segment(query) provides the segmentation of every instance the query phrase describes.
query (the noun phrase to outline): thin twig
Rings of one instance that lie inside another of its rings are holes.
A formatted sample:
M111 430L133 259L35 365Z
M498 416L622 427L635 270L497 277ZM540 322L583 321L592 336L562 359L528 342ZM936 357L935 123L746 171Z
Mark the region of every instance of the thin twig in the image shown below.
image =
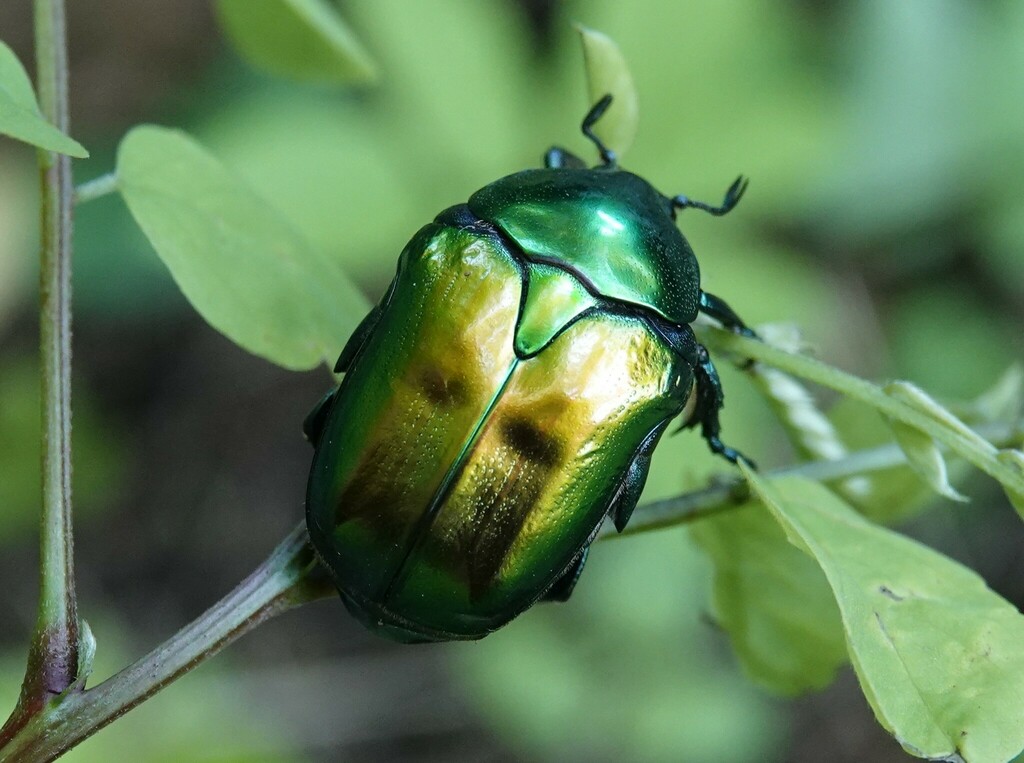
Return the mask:
M108 173L83 183L76 188L74 192L74 204L77 205L85 203L112 193L117 190L117 175L114 173Z
M704 489L669 499L648 503L637 508L622 536L637 534L693 522L748 504L749 490L744 480L736 478L726 480ZM777 469L764 473L769 478L796 476L823 482L833 482L905 465L907 461L905 454L895 443L854 452L840 459L813 461ZM1024 422L1010 423L988 423L975 428L977 433L998 447L1016 446L1024 436ZM606 522L597 539L620 537L612 524Z
M40 308L40 371L42 414L42 478L40 592L38 616L28 656L26 673L17 707L0 733L0 746L47 703L73 685L79 670L79 629L73 574L71 495L71 421L70 398L71 351L71 227L72 175L69 157L40 150L41 198ZM45 117L62 132L69 132L65 15L63 0L35 0L34 12L39 105Z
M0 761L16 759L20 763L38 763L52 760L139 704L261 623L300 604L330 594L334 589L319 572L304 526L300 525L236 588L191 623L138 661L91 689L66 696L50 711L33 717L6 746L0 745Z
M70 159L66 155L40 152L43 185L40 320L43 459L42 463L41 596L37 636L46 640L45 667L48 673L45 689L50 694L59 694L72 683L77 673L78 627L74 587L72 543L71 464L71 207L72 175ZM35 0L37 60L41 110L61 132L69 132L65 15L63 0Z

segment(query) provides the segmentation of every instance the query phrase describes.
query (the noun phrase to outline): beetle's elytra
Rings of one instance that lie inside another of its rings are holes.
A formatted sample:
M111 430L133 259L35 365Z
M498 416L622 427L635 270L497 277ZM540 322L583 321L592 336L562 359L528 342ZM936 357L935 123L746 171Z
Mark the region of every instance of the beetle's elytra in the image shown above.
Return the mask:
M307 523L313 544L353 615L381 634L406 642L481 638L540 600L566 600L578 579L591 541L607 515L621 531L631 515L646 479L652 452L670 422L682 414L685 427L699 426L711 449L734 462L743 456L720 442L718 416L723 397L715 368L689 326L701 311L739 332L751 332L723 301L701 290L697 259L675 224L676 211L690 206L721 215L737 204L746 185L738 178L719 207L658 193L648 182L622 169L591 129L612 100L607 95L586 115L582 130L598 147L603 162L594 168L559 147L547 151L544 169L527 170L496 181L421 229L403 251L390 290L349 339L337 364L345 379L306 419L306 435L316 447L307 493Z

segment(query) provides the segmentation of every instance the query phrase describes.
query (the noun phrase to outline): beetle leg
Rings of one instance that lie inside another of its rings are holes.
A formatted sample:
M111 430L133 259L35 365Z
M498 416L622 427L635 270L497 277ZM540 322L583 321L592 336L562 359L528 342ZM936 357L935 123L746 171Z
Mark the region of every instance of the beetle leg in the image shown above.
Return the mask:
M549 601L564 602L569 599L581 574L589 552L589 546L586 546L567 570L560 576L546 593L541 597L541 601Z
M370 311L358 325L342 350L334 367L334 373L347 373L351 367L352 363L362 348L379 321L383 310L379 303Z
M604 167L614 167L617 160L615 152L608 148L592 130L593 126L604 114L612 102L612 94L606 94L592 107L585 117L581 125L581 130L586 137L593 142L598 149Z
M753 338L757 338L756 333L752 331L724 300L712 294L702 291L700 292L699 311L721 323L724 327L736 333Z
M625 528L639 500L649 472L651 457L665 426L660 426L647 436L638 449L628 469L621 486L609 508L608 515L612 517L617 531L621 533Z
M725 445L720 438L719 412L724 405L724 394L717 371L705 347L698 345L698 365L694 368L697 388L697 402L693 418L683 426L690 427L700 423L702 435L712 452L722 456L734 464L740 459L752 468L756 468L755 463L738 451Z
M357 326L350 337L339 356L334 368L334 373L347 373L379 322L384 310L389 303L394 293L398 279L397 273L385 294Z
M304 436L309 442L315 446L318 442L332 402L339 388L334 388L324 395L317 403L304 420L302 428Z
M389 300L394 287L394 281L381 302L374 306L357 326L343 348L334 367L334 373L347 373L355 359L378 324L384 308ZM303 432L307 440L315 446L318 442L332 401L339 388L335 388L326 394L314 407L303 422Z
M544 167L559 169L563 168L574 169L586 169L586 163L581 159L567 150L557 146L549 148L544 157Z

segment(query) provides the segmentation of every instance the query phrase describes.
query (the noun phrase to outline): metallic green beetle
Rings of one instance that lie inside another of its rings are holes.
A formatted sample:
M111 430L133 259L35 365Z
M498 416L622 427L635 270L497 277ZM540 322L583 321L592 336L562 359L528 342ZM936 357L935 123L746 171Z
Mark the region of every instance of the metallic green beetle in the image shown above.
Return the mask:
M675 224L676 211L693 206L719 216L735 207L747 185L738 177L719 207L659 193L644 179L618 168L614 156L591 131L612 100L606 95L587 115L581 128L600 150L602 163L593 169L561 148L548 150L544 169L522 171L488 185L420 230L404 249L388 293L355 331L336 364L345 379L306 419L305 433L316 448L307 493L307 523L312 542L351 612L369 628L402 642L480 639L540 600L567 600L581 572L589 545L607 515L621 532L634 509L646 479L653 450L671 420L683 414L684 427L699 425L711 449L733 462L744 456L720 442L718 416L724 398L715 368L689 326L700 310L735 331L752 334L725 302L701 290L697 260Z

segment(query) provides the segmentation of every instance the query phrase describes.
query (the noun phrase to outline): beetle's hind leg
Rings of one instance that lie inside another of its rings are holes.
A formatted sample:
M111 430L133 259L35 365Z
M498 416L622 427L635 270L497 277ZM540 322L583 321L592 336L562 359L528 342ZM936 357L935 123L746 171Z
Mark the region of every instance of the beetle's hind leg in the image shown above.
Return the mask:
M586 546L570 567L559 577L548 591L541 597L541 601L565 602L569 599L580 577L589 552L589 546Z
M551 169L586 169L586 163L581 159L567 150L557 146L553 146L544 154L544 167Z
M697 387L697 402L693 416L683 427L693 427L700 423L702 435L712 452L722 456L734 464L741 460L752 468L756 468L754 462L738 451L724 444L720 438L719 412L724 405L724 392L716 369L705 347L698 345L698 355L695 370L695 383Z

